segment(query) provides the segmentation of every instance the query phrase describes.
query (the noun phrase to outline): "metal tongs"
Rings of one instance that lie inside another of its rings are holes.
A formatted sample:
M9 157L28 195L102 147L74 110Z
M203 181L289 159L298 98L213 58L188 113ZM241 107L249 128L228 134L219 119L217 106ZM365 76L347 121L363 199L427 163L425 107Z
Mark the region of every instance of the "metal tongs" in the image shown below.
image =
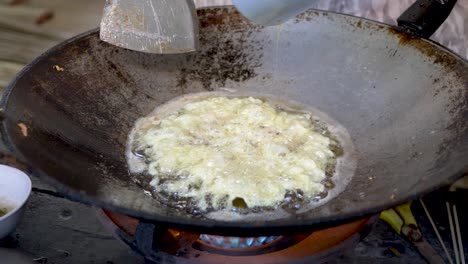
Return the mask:
M417 248L420 254L430 263L434 263L441 264L445 263L441 257L424 238L412 213L410 207L412 203L408 203L395 207L396 208L386 210L381 213L380 218L386 222L395 230L397 234L402 235Z

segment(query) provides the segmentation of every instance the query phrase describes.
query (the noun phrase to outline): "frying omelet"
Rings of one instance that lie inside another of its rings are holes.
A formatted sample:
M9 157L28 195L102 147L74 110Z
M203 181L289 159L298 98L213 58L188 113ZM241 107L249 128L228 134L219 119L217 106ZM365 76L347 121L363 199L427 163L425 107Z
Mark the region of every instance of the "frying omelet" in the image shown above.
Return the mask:
M217 210L234 208L239 201L249 208L260 207L275 207L284 200L287 192L298 191L307 199L325 191L326 168L335 161L336 157L332 150L333 140L317 127L312 114L305 112L295 113L282 110L266 101L252 97L239 98L218 96L186 103L176 111L161 117L150 116L142 119L138 122L131 142L132 150L145 160L146 171L152 176L151 184L157 192L184 199L191 199L200 210Z

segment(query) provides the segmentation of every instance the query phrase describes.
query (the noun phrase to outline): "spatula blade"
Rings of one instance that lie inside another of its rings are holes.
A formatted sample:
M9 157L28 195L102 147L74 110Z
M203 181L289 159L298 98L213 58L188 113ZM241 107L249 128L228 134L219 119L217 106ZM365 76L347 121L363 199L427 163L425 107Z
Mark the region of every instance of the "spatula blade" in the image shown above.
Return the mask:
M196 50L198 45L198 21L195 6L192 0L106 0L106 2L100 28L100 36L101 40L117 46L133 50L151 53L183 53Z

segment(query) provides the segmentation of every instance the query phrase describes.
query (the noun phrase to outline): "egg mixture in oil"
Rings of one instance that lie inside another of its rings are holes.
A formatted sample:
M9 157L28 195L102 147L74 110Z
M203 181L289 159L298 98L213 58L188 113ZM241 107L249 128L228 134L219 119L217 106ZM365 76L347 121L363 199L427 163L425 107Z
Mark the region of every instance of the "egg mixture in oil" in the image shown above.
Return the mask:
M340 150L339 144L311 113L303 111L288 111L266 100L253 97L239 97L216 96L184 101L179 107L165 113L158 111L138 121L129 139L130 153L144 160L143 170L152 178L150 184L154 192L164 198L168 205L191 208L198 212L207 212L217 210L236 210L242 208L271 209L280 206L299 207L296 202L307 202L320 194L324 193L331 183L326 179L333 173Z

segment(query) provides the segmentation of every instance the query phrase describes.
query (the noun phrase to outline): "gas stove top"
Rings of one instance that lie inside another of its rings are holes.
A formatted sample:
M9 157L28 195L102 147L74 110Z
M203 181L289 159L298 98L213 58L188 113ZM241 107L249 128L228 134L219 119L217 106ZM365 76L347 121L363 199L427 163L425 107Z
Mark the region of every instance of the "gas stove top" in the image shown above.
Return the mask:
M241 237L229 237L207 234L198 234L180 231L152 223L143 222L131 217L115 213L102 209L97 209L98 219L117 239L125 243L133 250L144 257L147 263L270 263L274 264L291 263L322 263L333 259L354 248L364 236L368 234L376 220L376 216L359 220L348 224L309 233L279 236Z
M298 234L292 237L264 237L237 239L195 234L185 237L185 233L175 230L165 229L148 223L141 225L138 220L124 217L122 222L111 212L107 212L65 199L59 194L51 190L43 189L36 183L23 218L15 233L0 243L0 247L9 248L22 253L37 263L73 264L88 263L122 264L127 263L141 264L169 260L173 263L206 263L213 255L212 261L223 260L228 263L232 259L244 260L236 262L246 264L251 259L262 256L263 261L279 262L287 260L281 255L285 252L294 252L298 263L317 262L329 259L328 263L406 263L421 264L426 262L412 245L397 234L384 222L376 221L370 233L364 238L367 226L371 224L364 219L351 225L350 229L339 227L333 234L321 231L310 234ZM424 199L450 253L453 257L450 232L445 205L446 199L450 199L460 207L459 216L461 223L463 240L468 242L468 229L464 227L468 217L468 211L464 205L468 193L462 190L457 197L450 198L446 190L441 190L428 195ZM413 212L427 241L432 245L439 255L444 256L443 251L419 203L413 203ZM186 252L176 243L166 243L166 239L153 239L161 238L161 234L173 242L182 234L189 243ZM247 249L226 250L226 247L235 246L237 242L237 249L241 244L255 246ZM301 255L300 251L287 251L292 248L300 248L306 244L308 254ZM321 234L327 238L318 243L307 244ZM146 235L143 240L135 236L138 230ZM105 227L97 218L105 218ZM468 252L468 243L464 243L466 252ZM140 255L149 256L146 260ZM137 253L137 248L144 251ZM142 231L149 229L148 233Z

